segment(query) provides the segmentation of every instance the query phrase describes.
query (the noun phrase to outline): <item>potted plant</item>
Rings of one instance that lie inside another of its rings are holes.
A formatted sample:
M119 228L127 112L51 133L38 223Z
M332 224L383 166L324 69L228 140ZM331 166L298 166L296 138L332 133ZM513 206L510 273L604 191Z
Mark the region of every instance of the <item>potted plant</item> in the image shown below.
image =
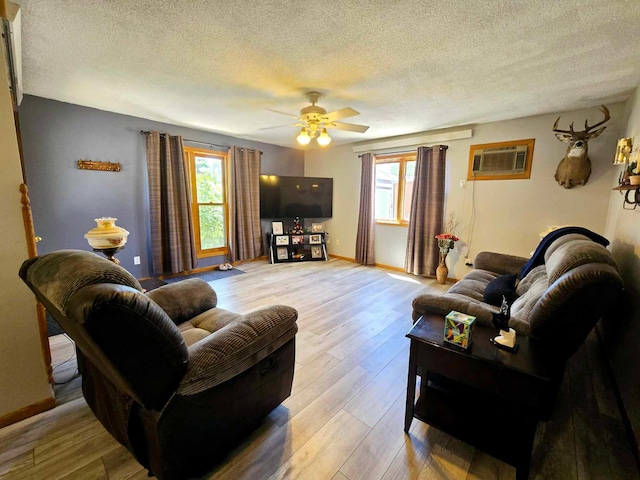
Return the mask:
M627 171L629 178L629 185L640 185L640 169L636 160L628 164Z

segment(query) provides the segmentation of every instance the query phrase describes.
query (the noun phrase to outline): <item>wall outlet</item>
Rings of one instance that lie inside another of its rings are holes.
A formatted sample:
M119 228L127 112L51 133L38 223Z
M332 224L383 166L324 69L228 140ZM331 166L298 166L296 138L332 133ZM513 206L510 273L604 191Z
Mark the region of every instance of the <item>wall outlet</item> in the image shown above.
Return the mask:
M340 245L340 240L336 239L335 242L336 245Z
M466 185L466 180L462 179L464 180L460 180L460 188L464 188Z
M133 259L134 265L140 265L141 261L140 256L134 256Z

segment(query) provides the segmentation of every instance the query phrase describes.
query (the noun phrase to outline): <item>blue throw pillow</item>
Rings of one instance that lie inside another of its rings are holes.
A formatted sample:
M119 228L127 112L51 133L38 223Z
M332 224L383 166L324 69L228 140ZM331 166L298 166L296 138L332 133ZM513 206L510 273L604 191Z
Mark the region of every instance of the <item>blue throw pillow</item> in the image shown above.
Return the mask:
M509 304L510 306L517 297L515 283L517 274L508 274L499 276L487 284L484 292L483 299L485 303L499 307L502 305L503 297L504 296Z

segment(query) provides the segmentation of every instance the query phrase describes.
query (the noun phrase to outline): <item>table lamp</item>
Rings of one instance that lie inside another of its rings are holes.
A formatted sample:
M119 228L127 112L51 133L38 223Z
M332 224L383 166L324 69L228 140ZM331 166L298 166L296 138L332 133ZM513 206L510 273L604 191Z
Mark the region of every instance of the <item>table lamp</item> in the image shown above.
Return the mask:
M125 246L129 232L123 228L119 227L115 225L117 218L109 217L101 217L94 220L98 226L88 231L84 236L94 251L101 252L111 261L118 265L121 263L113 256Z

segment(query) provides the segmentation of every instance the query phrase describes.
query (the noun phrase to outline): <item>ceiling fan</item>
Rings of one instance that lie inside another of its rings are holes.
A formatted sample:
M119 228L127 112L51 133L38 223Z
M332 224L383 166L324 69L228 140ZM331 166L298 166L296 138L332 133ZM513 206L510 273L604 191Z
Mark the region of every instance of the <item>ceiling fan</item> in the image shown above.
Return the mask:
M311 105L301 109L299 116L273 110L274 112L295 117L299 121L292 126L301 127L300 133L297 137L298 144L307 145L312 139L317 137L318 145L325 146L332 141L327 132L327 128L334 128L354 132L363 133L368 130L368 126L347 123L336 121L346 118L358 115L360 113L349 107L327 113L325 109L316 105L321 96L321 93L313 91L305 94ZM279 128L277 127L268 127L271 128Z

